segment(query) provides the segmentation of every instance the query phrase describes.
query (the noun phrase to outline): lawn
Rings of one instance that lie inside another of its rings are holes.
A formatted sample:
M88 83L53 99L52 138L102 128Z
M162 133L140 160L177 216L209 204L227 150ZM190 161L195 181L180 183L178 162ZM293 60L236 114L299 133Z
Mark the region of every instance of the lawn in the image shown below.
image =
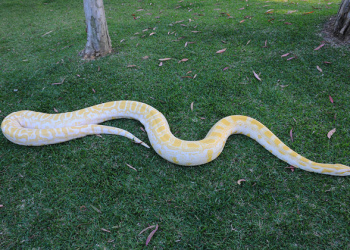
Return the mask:
M350 164L350 96L349 47L336 45L323 38L321 32L328 19L337 13L340 1L293 0L271 1L248 0L244 1L182 0L103 1L114 52L110 56L92 61L84 61L79 56L86 43L83 1L53 0L1 0L0 5L0 121L12 112L26 109L47 113L68 112L105 102L119 100L134 100L149 104L164 114L173 133L183 140L201 140L216 122L226 116L238 114L253 117L264 124L292 149L309 159L317 162ZM146 248L167 249L308 248L350 248L350 178L311 173L291 167L271 154L256 142L242 135L234 135L229 138L222 153L215 161L199 167L180 167L164 160L152 150L135 144L126 138L108 135L91 136L59 144L39 147L27 147L13 144L0 134L0 249L17 248L106 248L143 249L148 236L155 227L140 233L145 227L159 226ZM109 121L104 124L126 129L148 144L147 135L138 121L122 119ZM335 128L336 132L329 139L326 134ZM172 58L160 64L163 58Z

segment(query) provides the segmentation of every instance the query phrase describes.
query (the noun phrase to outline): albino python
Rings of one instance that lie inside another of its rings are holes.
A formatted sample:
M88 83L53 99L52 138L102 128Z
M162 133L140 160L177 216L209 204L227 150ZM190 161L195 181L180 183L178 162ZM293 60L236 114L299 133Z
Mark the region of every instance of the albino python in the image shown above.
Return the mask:
M269 129L255 119L245 116L236 115L223 118L214 125L203 140L195 141L186 141L176 138L171 132L166 118L156 109L144 103L133 101L114 101L71 112L56 114L48 114L30 111L21 111L10 114L3 121L0 128L7 139L17 144L29 146L37 146L58 143L93 134L111 134L125 136L146 147L150 147L128 132L118 128L96 124L112 119L123 118L130 118L138 120L143 124L148 134L149 140L155 151L163 158L175 164L190 166L205 164L217 158L222 151L228 137L232 134L243 134L255 140L280 159L295 167L312 172L340 176L350 176L350 167L339 164L320 164L307 159L296 153L279 140Z

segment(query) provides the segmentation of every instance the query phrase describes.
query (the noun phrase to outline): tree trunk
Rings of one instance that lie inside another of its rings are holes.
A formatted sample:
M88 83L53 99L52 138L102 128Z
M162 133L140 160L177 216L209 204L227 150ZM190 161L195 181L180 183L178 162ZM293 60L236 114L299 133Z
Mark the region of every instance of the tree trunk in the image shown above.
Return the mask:
M108 31L107 23L106 21L103 0L84 0L84 9L86 20L87 41L85 49L81 52L84 59L94 59L100 56L104 56L111 53L112 49L110 37Z
M342 0L336 19L334 27L334 35L340 38L346 38L344 37L350 34L350 28L349 30L350 24L350 0Z

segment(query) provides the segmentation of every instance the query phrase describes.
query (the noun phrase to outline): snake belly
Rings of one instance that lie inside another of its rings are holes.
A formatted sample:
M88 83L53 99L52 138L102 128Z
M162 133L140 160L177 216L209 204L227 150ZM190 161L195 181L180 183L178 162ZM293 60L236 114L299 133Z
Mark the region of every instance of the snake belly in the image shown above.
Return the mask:
M186 141L175 137L171 132L166 118L156 109L144 103L133 101L112 101L72 112L56 114L49 114L25 110L12 113L5 117L1 125L2 132L7 139L16 144L30 146L36 146L52 144L63 142L93 134L111 134L124 136L146 147L150 147L127 131L117 128L98 124L111 119L126 118L135 119L141 122L144 126L153 149L163 158L178 165L193 166L207 163L218 157L222 151L228 137L232 134L243 134L255 140L275 156L293 166L307 171L331 175L342 176L350 176L350 167L340 164L322 164L311 161L293 151L279 139L265 126L255 119L246 116L236 115L226 117L217 122L210 130L204 139L197 141Z

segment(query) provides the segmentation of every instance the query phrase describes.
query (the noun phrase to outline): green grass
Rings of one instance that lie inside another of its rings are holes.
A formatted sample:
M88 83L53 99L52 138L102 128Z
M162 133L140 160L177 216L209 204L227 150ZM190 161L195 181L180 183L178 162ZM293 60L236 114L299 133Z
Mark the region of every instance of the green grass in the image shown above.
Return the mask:
M111 55L94 61L82 61L77 54L84 48L86 37L82 1L49 0L39 1L2 0L0 4L0 120L12 112L27 109L48 113L72 111L104 102L124 99L141 101L153 106L164 114L176 136L190 141L203 138L215 122L228 115L241 114L256 118L272 130L282 141L307 158L320 162L350 164L350 104L349 48L326 45L318 51L313 51L324 40L320 34L324 23L337 12L340 1L272 1L181 1L104 1L109 30L115 52ZM143 249L150 230L139 236L141 230L152 225L160 225L148 247L159 249L182 248L224 249L249 248L350 248L350 211L349 207L350 179L316 174L298 170L291 172L287 164L279 160L251 139L238 135L230 137L221 155L214 162L198 167L179 167L164 160L153 151L136 145L125 138L105 135L101 137L92 136L60 144L40 147L26 147L13 144L0 135L0 205L0 245L1 249L16 248L108 248ZM147 136L140 128L140 122L122 119L105 123L126 129L147 142ZM174 58L159 67L159 58ZM333 128L338 129L330 140L326 135ZM253 71L260 73L261 83L254 78ZM214 52L227 47L226 53L218 54ZM288 136L293 128L294 143ZM237 184L238 179L245 179L241 186ZM273 14L264 14L268 9L273 9ZM280 58L284 53L291 53L289 57ZM177 63L184 58L189 58L187 62ZM136 168L137 172L129 168L126 163ZM197 75L194 79L181 77ZM186 47L185 42L196 42ZM62 85L51 85L64 80ZM329 94L334 100L333 105L329 100ZM292 55L298 58L287 61ZM194 110L189 109L194 101ZM318 72L317 65L324 71Z

